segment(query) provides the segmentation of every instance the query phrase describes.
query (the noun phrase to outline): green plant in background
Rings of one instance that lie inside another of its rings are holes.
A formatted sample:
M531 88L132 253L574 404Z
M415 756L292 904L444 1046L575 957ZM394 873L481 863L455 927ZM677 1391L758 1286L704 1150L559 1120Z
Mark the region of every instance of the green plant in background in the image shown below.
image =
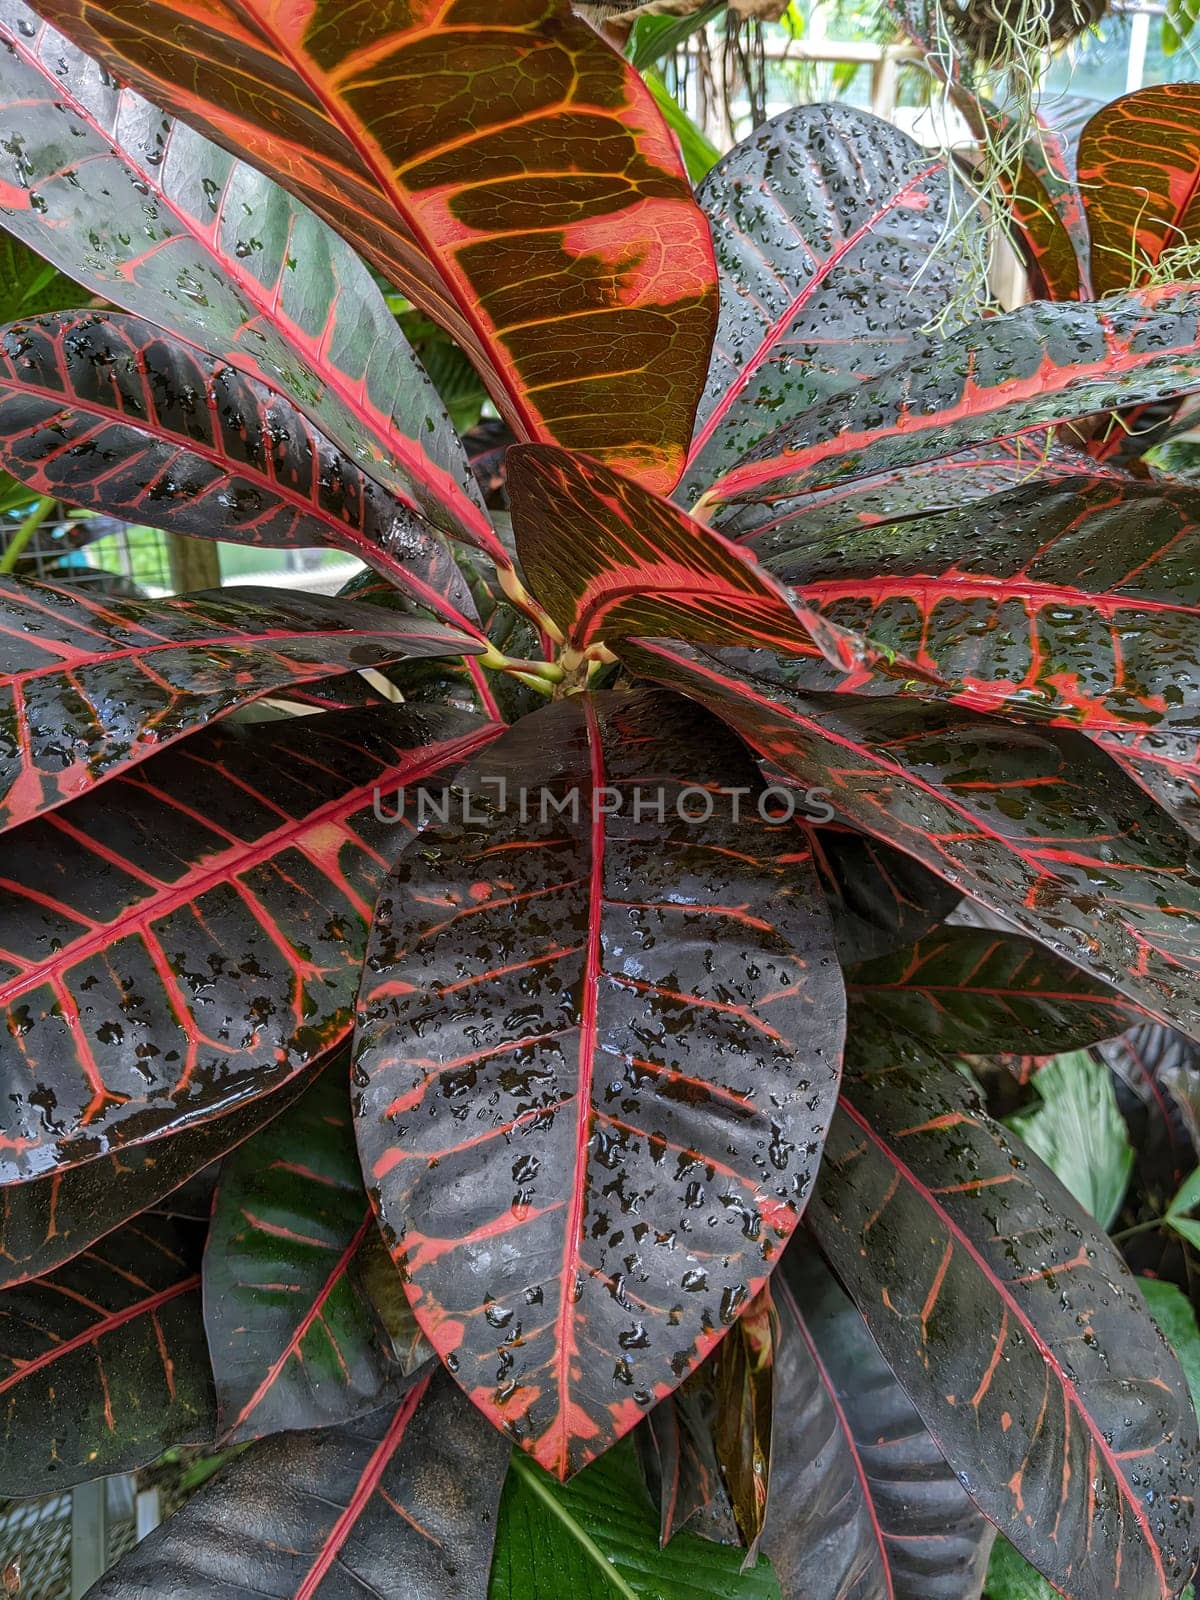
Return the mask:
M105 603L10 576L2 584L0 975L0 1490L49 1491L195 1443L241 1452L93 1590L97 1600L554 1597L753 1600L979 1600L997 1530L1070 1600L1179 1600L1197 1565L1192 1392L1131 1274L1191 1289L1192 1240L1161 1221L1196 1161L1191 1057L1136 1041L1197 1039L1199 511L1194 487L1087 453L1114 411L1200 392L1200 290L1173 283L1060 300L930 333L959 293L966 262L947 240L951 177L899 131L845 106L801 107L758 129L692 187L654 96L631 65L558 2L371 5L0 0L0 92L21 128L0 169L9 228L105 305L16 317L0 333L0 461L37 495L174 532L278 551L324 544L371 569L335 598L240 590ZM1112 150L1084 205L1097 260L1122 238L1137 158ZM484 495L456 421L504 422ZM1104 1061L1012 1074L1002 1062L1096 1049ZM1005 924L995 933L954 916L964 896Z

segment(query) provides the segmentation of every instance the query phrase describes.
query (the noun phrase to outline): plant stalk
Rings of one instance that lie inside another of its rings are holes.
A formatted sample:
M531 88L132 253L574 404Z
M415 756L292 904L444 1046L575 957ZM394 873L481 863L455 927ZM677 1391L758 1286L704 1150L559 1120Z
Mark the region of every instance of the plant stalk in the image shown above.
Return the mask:
M7 548L0 557L0 575L13 572L21 555L50 512L58 503L55 498L42 496L35 503L31 510L12 536Z

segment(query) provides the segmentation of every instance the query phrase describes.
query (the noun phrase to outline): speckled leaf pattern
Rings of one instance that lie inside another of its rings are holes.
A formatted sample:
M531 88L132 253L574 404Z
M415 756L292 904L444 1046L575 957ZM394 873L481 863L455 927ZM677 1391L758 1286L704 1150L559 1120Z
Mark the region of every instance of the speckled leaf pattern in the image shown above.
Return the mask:
M370 1298L364 1268L379 1230L362 1183L350 1114L347 1061L339 1057L291 1109L229 1156L222 1165L204 1257L204 1319L216 1384L220 1438L233 1444L286 1429L337 1425L398 1398L410 1384L383 1319Z
M979 1600L994 1532L967 1496L882 1356L854 1307L806 1238L798 1236L788 1247L772 1288L780 1324L775 1356L777 1399L772 1469L773 1497L763 1541L786 1596L813 1600Z
M945 167L899 130L850 105L799 106L754 129L702 182L696 196L712 226L720 283L721 317L681 492L693 498L777 425L897 364L922 328L949 302L962 266L960 246L946 238L949 186Z
M507 1448L442 1373L416 1386L395 1409L385 1408L347 1425L283 1435L254 1444L120 1561L89 1592L89 1600L145 1600L150 1595L180 1600L356 1600L365 1594L383 1600L479 1600L485 1595Z
M831 932L801 832L760 822L752 767L713 722L699 720L676 698L647 693L565 699L518 723L466 772L448 824L430 823L379 898L359 1009L354 1105L363 1165L423 1330L477 1404L554 1474L567 1477L622 1436L699 1362L761 1285L805 1203L836 1085L844 1012ZM738 822L722 789L747 786ZM702 827L681 821L683 812L713 802Z
M1079 184L1091 242L1091 273L1097 296L1124 289L1144 279L1167 251L1200 241L1200 85L1188 82L1148 86L1105 105L1087 123L1080 138L1078 154Z
M436 393L413 356L369 271L343 239L271 179L123 87L131 75L111 77L19 0L0 0L0 103L13 107L20 135L0 151L0 180L5 226L102 300L139 315L285 395L348 457L392 492L411 536L426 522L497 553L499 549L454 430Z
M1170 397L1200 387L1200 289L1176 285L1141 290L1090 304L1033 303L1003 315L974 322L946 341L932 341L905 363L843 397L827 401L767 437L707 492L702 501L706 518L733 502L756 502L946 456L988 441L1126 405Z
M1031 939L981 928L955 926L932 933L906 950L853 967L847 974L848 995L891 1025L900 1026L946 1051L973 1054L1052 1054L1112 1037L1142 1020L1137 1007Z
M33 1180L0 1186L0 1289L38 1277L62 1265L125 1222L154 1206L174 1216L174 1191L285 1109L307 1085L310 1075L302 1070L276 1091L264 1093L218 1117L149 1144L126 1147L80 1164L53 1168ZM207 1205L200 1220L207 1220Z
M249 587L152 602L105 600L76 590L0 577L0 826L12 827L73 798L196 729L265 694L319 682L338 670L349 673L411 657L479 652L483 644L456 631L343 600Z
M809 1216L816 1235L923 1420L977 1504L1024 1555L1072 1600L1112 1600L1113 1596L1176 1598L1190 1578L1198 1554L1192 1486L1198 1448L1196 1418L1179 1364L1153 1323L1117 1250L1042 1163L982 1112L965 1076L913 1040L857 1028L842 1095Z
M386 492L323 437L287 400L228 365L167 336L139 318L89 312L60 314L0 329L0 465L38 492L120 518L186 534L270 547L330 544L364 560L444 620L470 628L461 608L471 609L463 582L444 542L432 529L411 522Z
M144 1465L172 1444L211 1443L215 1416L200 1308L200 1278L188 1229L169 1219L146 1215L126 1225L51 1274L0 1295L0 1493L22 1496L53 1493L79 1482Z
M381 880L412 831L412 822L396 818L396 790L452 770L497 731L471 716L394 708L387 717L370 710L203 731L90 794L7 834L0 888L0 1007L4 1031L1 1183L11 1183L204 1122L251 1096L279 1087L347 1035L372 904Z
M258 0L150 0L133 11L120 0L52 0L40 9L127 82L270 173L312 207L468 349L518 434L588 451L665 492L679 477L716 317L715 272L707 226L694 205L676 146L641 78L560 0L515 0L501 19L483 0L393 0L346 9L343 0L304 0L283 7ZM512 222L533 205L537 224Z
M620 648L634 669L694 697L726 719L794 785L826 787L839 818L907 852L952 884L1165 1021L1200 1037L1196 984L1200 923L1200 865L1192 842L1081 735L976 717L956 707L843 696L792 694L687 646L645 641Z
M803 531L790 540L780 529L765 550L752 543L769 571L839 628L868 635L878 648L893 650L951 687L950 697L974 708L1081 728L1086 732L1197 729L1200 681L1200 497L1191 486L1100 477L1053 485L1036 482L954 510L814 537ZM856 693L898 691L897 679L861 673L830 686ZM913 681L904 691L929 695L929 685Z

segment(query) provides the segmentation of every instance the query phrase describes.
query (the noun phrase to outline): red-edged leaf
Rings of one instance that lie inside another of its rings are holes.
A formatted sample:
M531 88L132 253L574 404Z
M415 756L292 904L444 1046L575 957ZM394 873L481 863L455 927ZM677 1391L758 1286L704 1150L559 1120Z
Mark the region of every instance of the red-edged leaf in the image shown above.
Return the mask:
M167 1215L207 1221L211 1205L211 1182L198 1205L183 1205L187 1195L176 1193L196 1176L286 1108L307 1086L311 1074L302 1070L280 1088L209 1121L146 1145L135 1145L78 1165L54 1169L30 1181L0 1186L0 1289L40 1277L63 1264L128 1220L154 1207Z
M204 1319L217 1391L219 1438L232 1444L287 1429L340 1424L399 1397L412 1382L397 1354L386 1320L369 1293L367 1266L380 1234L363 1186L351 1122L346 1062L339 1058L290 1110L228 1157L221 1168L204 1259ZM384 1253L396 1296L407 1309L398 1275Z
M598 463L570 455L554 446L515 446L508 455L508 483L518 555L530 587L565 632L567 646L578 652L606 639L641 633L762 646L778 653L831 657L844 669L875 658L868 641L852 638L817 614L796 608L782 587L737 546L691 518L679 508Z
M286 1435L253 1445L137 1546L88 1592L92 1600L144 1600L149 1594L179 1600L349 1600L350 1595L369 1595L382 1600L479 1600L486 1594L507 1448L441 1373L413 1388L396 1410L386 1408L345 1426Z
M909 853L958 888L1162 1019L1200 1037L1196 979L1200 948L1200 866L1192 843L1082 736L972 716L956 707L850 697L794 694L686 646L644 641L621 647L623 658L638 671L692 696L723 717L794 786L823 788L841 819Z
M961 251L947 238L949 184L943 162L929 158L910 137L867 113L843 104L793 108L756 129L707 175L696 195L712 226L719 274L721 307L716 340L685 473L684 492L692 499L778 424L896 364L922 328L950 301L961 269Z
M132 13L121 0L53 0L40 8L118 76L267 171L308 203L467 348L518 434L589 451L664 492L678 479L708 356L718 297L707 225L692 200L677 148L641 78L562 0L537 0L490 27L471 0L372 3L347 18L342 0L303 0L287 7L195 0L184 11L165 0L149 0ZM536 224L512 225L528 203L536 209Z
M706 516L733 502L755 502L950 455L989 440L1200 388L1200 289L1170 284L1083 305L1035 302L1001 316L982 319L943 341L930 341L922 353L847 396L824 403L770 435L702 497Z
M228 365L167 337L142 319L102 313L66 313L0 329L0 464L36 491L133 521L194 535L267 546L331 544L366 561L439 617L469 629L466 588L443 541L431 529L410 523L385 491L324 438L287 400Z
M147 1216L130 1223L46 1277L0 1293L0 1493L25 1496L55 1492L75 1483L141 1466L175 1443L211 1443L216 1418L200 1306L200 1278L189 1231L167 1218Z
M977 1504L1069 1600L1108 1600L1124 1595L1175 1600L1191 1576L1199 1554L1192 1480L1198 1449L1196 1415L1179 1365L1147 1312L1116 1249L1040 1161L985 1115L962 1074L907 1038L859 1028L809 1216L815 1233L923 1420Z
M6 226L103 300L136 313L286 395L346 454L394 494L410 524L413 514L498 555L497 543L446 411L405 341L368 269L342 239L278 185L117 83L19 0L0 0L0 99L20 125L20 141L0 151Z
M1091 272L1097 296L1120 290L1145 279L1166 251L1200 240L1200 84L1180 83L1149 86L1117 99L1096 112L1081 132L1078 155L1079 182L1091 240Z
M564 1477L603 1451L688 1374L761 1285L803 1207L835 1088L843 1017L840 974L829 954L831 933L802 834L762 823L754 806L753 772L735 743L672 697L647 693L567 698L521 721L465 773L448 822L431 824L381 894L360 1002L355 1107L362 1162L423 1330L479 1406L552 1472ZM679 797L709 809L702 827L680 820ZM735 822L730 787L746 786Z
M929 935L907 950L853 967L847 974L847 993L891 1025L901 1027L949 1052L1000 1054L1049 1054L1085 1046L1138 1025L1140 1009L1032 940L979 928L954 926Z
M804 666L799 687L930 694L929 679L951 687L940 692L978 709L1081 727L1086 733L1154 727L1196 730L1200 720L1189 685L1200 684L1200 499L1192 486L1101 477L1048 486L1038 482L957 509L818 537L776 529L764 564L777 579L841 630L862 635L924 669L928 681L903 685L884 675L818 679Z
M11 827L71 799L199 727L256 698L304 683L316 683L338 668L347 673L408 658L482 651L482 643L449 629L343 600L253 588L212 592L159 602L105 601L47 585L0 578L0 783L0 826Z
M396 790L452 769L497 733L496 726L460 715L393 708L390 717L373 710L208 730L115 778L103 788L8 834L0 881L0 1013L10 1074L0 1141L0 1181L13 1182L201 1123L283 1083L346 1036L374 893L413 826L396 818Z
M839 959L844 967L885 956L911 945L938 926L962 900L959 891L932 874L916 860L864 834L847 829L823 827L810 830L814 861L831 916Z
M1080 126L1095 111L1095 102L1076 97L1056 96L1050 108L1053 123L1040 115L1023 143L1014 176L1000 175L1019 234L1026 247L1027 264L1038 297L1057 301L1093 299L1094 295L1090 277L1088 229L1076 169L1075 147ZM1007 149L1024 133L1010 114L989 105L986 116L987 130ZM965 114L973 97L968 93L954 98ZM1129 287L1128 279L1119 287Z
M854 1308L807 1240L798 1236L786 1250L773 1289L780 1325L775 1361L777 1395L773 1481L764 1545L786 1594L804 1595L805 1600L979 1600L994 1532L968 1498Z

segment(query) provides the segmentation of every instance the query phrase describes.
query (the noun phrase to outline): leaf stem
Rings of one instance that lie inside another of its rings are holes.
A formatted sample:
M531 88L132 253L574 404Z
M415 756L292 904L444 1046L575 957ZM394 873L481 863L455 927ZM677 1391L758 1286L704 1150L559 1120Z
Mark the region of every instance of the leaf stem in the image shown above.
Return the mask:
M54 497L41 496L36 502L24 520L15 531L0 559L0 574L12 573L22 553L49 513L58 503Z
M1118 1243L1126 1239L1162 1226L1166 1225L1166 1218L1161 1217L1149 1221L1140 1223L1110 1235L1111 1240Z

